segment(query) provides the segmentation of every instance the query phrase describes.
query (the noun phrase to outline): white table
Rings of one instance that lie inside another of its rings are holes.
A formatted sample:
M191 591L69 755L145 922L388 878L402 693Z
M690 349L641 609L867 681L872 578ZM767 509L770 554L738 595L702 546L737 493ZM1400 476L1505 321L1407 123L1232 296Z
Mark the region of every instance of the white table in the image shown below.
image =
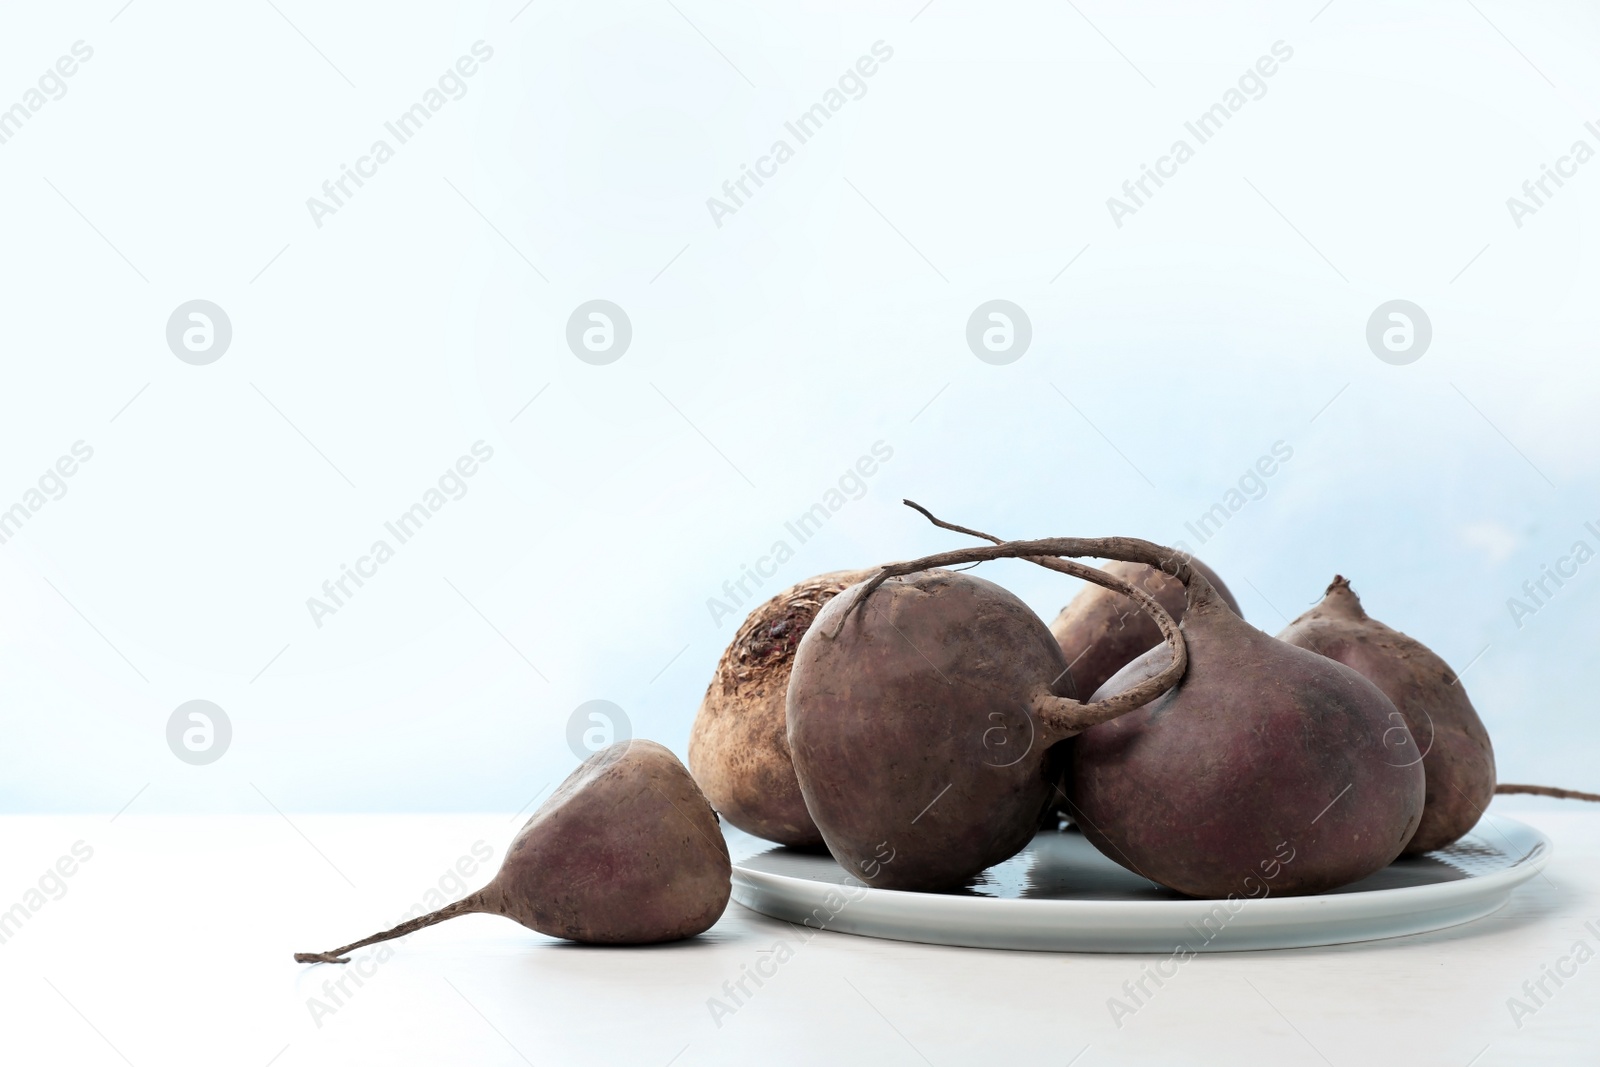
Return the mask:
M1585 921L1600 927L1600 812L1504 799L1494 809L1537 825L1555 840L1554 860L1499 913L1465 927L1388 941L1314 949L1198 956L1135 1015L1115 1025L1106 1003L1154 957L1071 955L944 948L823 933L803 943L793 928L733 905L710 933L689 943L641 949L598 949L562 944L495 917L469 916L412 936L357 986L349 968L294 965L292 951L326 949L389 925L482 840L496 865L517 825L504 816L56 816L0 818L0 907L39 905L0 945L0 1062L101 1065L520 1064L1078 1064L1437 1064L1449 1067L1600 1062L1600 962L1588 962L1518 1028L1506 1003L1581 939L1600 949ZM734 1014L715 1020L707 1002L784 938L795 951ZM46 894L24 896L80 840L93 854L67 877L45 878Z

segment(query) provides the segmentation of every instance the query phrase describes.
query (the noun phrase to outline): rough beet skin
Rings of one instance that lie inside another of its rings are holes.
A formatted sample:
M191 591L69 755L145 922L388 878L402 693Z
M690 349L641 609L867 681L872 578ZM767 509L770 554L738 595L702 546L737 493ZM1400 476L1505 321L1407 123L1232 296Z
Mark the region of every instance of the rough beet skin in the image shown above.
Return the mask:
M762 838L794 847L817 848L824 842L806 808L790 757L785 710L789 677L797 645L822 607L841 591L869 576L871 571L836 571L810 578L779 593L751 611L722 656L695 718L689 739L688 768L715 809L733 826Z

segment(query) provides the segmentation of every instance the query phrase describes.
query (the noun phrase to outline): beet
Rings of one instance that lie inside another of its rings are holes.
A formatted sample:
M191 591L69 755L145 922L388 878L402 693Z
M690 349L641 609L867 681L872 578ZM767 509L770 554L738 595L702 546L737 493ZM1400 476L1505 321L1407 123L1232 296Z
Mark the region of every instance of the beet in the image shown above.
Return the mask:
M1474 826L1495 793L1496 771L1490 738L1456 674L1442 659L1418 641L1368 616L1346 578L1335 576L1323 599L1278 634L1279 639L1342 663L1368 678L1393 702L1399 713L1391 739L1407 732L1420 748L1419 756L1426 775L1426 799L1421 822L1405 852L1422 854L1455 842Z
M1100 586L1088 586L1063 608L1049 627L1063 649L1078 684L1085 694L1093 693L1126 664L1161 642L1162 635L1151 619L1130 600L1111 589ZM1185 590L1182 582L1159 569L1145 564L1109 561L1101 569L1151 593L1173 618L1181 622L1185 601ZM1191 557L1190 562L1208 581L1234 614L1243 615L1234 597L1211 568Z
M297 963L347 963L349 951L408 934L459 915L475 913L499 914L549 936L596 944L644 944L689 938L706 930L722 915L731 892L731 862L716 816L683 765L663 746L644 739L609 745L582 763L529 819L511 845L499 871L487 885L459 901L375 935L324 953L296 953Z
M789 744L805 803L833 856L846 870L879 889L941 890L955 887L1020 850L1031 838L1054 791L1055 743L1095 723L1126 713L1172 686L1183 673L1186 653L1176 625L1149 595L1085 565L1035 558L1053 555L1130 556L1151 562L1173 558L1172 549L1121 538L1025 541L964 549L888 566L826 605L801 641L791 672L787 702ZM1112 699L1086 704L1061 694L1072 690L1066 661L1045 624L1018 598L988 581L939 568L984 560L1021 557L1120 588L1152 609L1169 638L1167 667ZM1180 558L1173 563L1187 580L1202 582Z
M807 811L791 761L787 736L785 701L794 652L818 611L841 591L871 575L871 571L836 571L810 578L779 593L751 611L722 656L696 716L689 739L688 760L690 771L714 808L733 826L762 838L795 847L818 848L824 841Z
M1133 712L1085 731L1072 742L1072 811L1085 836L1107 857L1155 882L1195 897L1313 894L1345 885L1382 869L1405 849L1422 817L1425 786L1420 752L1408 734L1394 732L1397 709L1376 685L1341 663L1272 638L1243 622L1204 581L1191 582L1182 629L1190 657L1182 684ZM1165 666L1170 654L1158 647L1127 665L1094 695L1098 702L1134 687Z

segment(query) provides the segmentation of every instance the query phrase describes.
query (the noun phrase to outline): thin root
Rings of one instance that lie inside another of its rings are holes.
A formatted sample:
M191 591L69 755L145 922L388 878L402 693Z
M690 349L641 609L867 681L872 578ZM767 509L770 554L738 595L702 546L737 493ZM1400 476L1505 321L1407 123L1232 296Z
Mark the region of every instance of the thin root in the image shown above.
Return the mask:
M388 930L327 952L317 953L294 953L296 963L323 963L346 964L350 959L347 953L369 945L406 936L416 931L460 915L487 910L483 898L483 890L430 913L408 920Z
M1495 794L1527 794L1548 796L1560 799L1570 799L1594 802L1600 802L1600 794L1596 794L1547 786L1523 784L1498 784L1495 789Z
M1176 622L1157 600L1145 590L1097 568L1049 556L1022 557L1032 563L1109 588L1132 600L1155 621L1172 653L1173 661L1161 675L1125 692L1098 702L1074 701L1080 706L1071 710L1070 718L1084 727L1113 718L1145 703L1169 689L1182 677L1187 665L1187 645ZM941 520L918 503L906 498L903 503L921 514L936 526L990 541L998 545L1005 544L1000 538L988 533ZM1170 676L1170 680L1156 688L1153 683L1159 683Z

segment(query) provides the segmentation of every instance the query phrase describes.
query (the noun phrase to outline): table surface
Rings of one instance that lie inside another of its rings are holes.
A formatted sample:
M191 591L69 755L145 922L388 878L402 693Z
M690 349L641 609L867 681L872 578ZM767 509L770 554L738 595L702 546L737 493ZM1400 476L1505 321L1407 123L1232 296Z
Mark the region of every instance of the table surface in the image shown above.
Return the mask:
M810 935L732 904L714 929L691 942L644 948L591 948L554 941L498 917L467 916L416 934L364 970L293 964L293 950L324 950L388 926L414 905L454 897L488 879L521 820L503 815L3 816L0 903L12 920L0 926L0 1057L10 1063L171 1065L450 1064L938 1064L1434 1064L1452 1067L1600 1062L1600 964L1589 965L1600 940L1600 812L1519 799L1497 801L1493 810L1538 826L1554 840L1553 860L1498 913L1462 927L1398 939L1322 948L1199 955L1132 1014L1115 1019L1108 1006L1157 956L1007 952L927 946L824 932ZM773 975L735 1000L728 990L758 964Z

